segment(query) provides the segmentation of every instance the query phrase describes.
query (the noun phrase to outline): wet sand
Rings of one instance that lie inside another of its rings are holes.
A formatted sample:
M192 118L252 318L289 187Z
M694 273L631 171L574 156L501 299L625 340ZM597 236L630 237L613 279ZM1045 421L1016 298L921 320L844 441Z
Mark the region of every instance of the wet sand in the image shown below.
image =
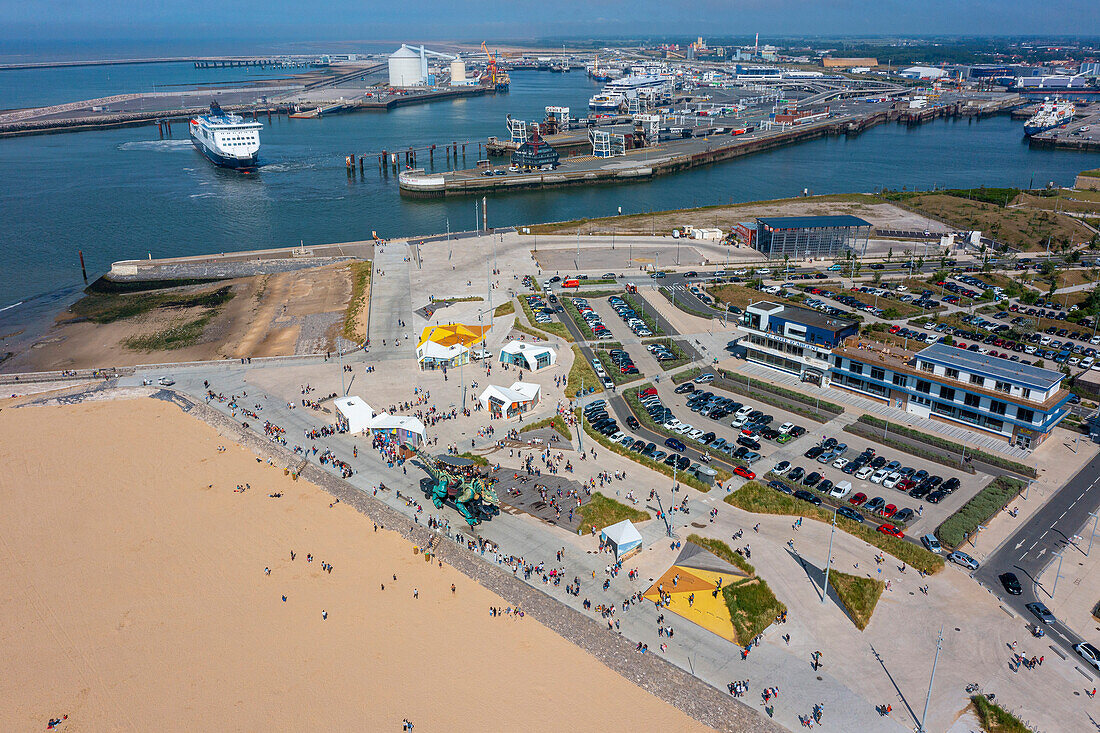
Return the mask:
M589 730L616 728L687 731L708 729L624 679L534 620L488 616L488 608L506 603L450 567L427 563L407 542L342 504L312 485L290 479L170 404L146 398L60 407L3 408L0 414L0 552L0 677L0 730L43 729L48 718L69 714L61 730L309 730L339 726L351 730L395 730L407 716L420 731ZM233 487L245 483L252 489L236 494Z

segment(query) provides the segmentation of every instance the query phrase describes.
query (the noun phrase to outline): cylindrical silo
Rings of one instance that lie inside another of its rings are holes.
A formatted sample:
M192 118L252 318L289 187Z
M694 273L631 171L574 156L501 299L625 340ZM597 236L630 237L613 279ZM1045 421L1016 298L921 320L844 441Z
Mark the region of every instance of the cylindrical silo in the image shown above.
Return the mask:
M425 81L422 71L421 60L419 54L403 44L397 51L388 57L389 83L391 87L407 87L424 85Z
M450 62L451 85L458 85L466 83L466 71L464 61L460 59L456 59Z

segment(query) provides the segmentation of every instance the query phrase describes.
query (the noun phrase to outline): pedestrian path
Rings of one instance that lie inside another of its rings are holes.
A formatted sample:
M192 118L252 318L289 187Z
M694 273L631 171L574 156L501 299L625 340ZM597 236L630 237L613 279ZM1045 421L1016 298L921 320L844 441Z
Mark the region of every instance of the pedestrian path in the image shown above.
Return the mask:
M421 327L425 322L419 318L414 320L410 279L410 251L404 241L391 241L376 249L371 287L371 313L369 325L369 335L373 352L385 351L405 353L415 350Z
M918 428L923 431L937 433L952 440L1013 458L1028 458L1030 451L1010 445L1004 441L990 436L984 436L961 427L935 420L922 419L903 410L858 395L843 389L815 388L801 382L798 376L751 363L745 363L739 366L738 371L752 377L758 378L800 391L817 394L831 402L847 405L865 413L881 417L891 422Z

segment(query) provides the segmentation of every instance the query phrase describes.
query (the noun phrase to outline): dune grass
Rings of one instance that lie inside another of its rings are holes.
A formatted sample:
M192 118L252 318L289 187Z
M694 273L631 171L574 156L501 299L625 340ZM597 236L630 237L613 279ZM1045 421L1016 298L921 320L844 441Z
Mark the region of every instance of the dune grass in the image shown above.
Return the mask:
M725 502L748 512L797 516L802 516L826 523L832 523L833 512L823 507L817 507L766 487L755 481L750 481L724 498ZM926 573L932 574L942 569L944 564L943 558L915 543L883 534L873 527L866 526L843 517L837 516L837 527L863 540L869 544Z
M646 512L638 510L605 496L599 492L594 492L591 497L589 502L581 506L579 512L581 517L580 532L589 533L594 529L598 532L606 527L624 520L638 522L650 519L650 515Z
M882 580L852 575L831 569L829 576L829 584L857 628L864 630L869 623L874 610L886 584Z
M777 599L767 584L759 578L753 578L745 581L724 586L722 591L739 644L745 645L766 629L786 610L786 606Z

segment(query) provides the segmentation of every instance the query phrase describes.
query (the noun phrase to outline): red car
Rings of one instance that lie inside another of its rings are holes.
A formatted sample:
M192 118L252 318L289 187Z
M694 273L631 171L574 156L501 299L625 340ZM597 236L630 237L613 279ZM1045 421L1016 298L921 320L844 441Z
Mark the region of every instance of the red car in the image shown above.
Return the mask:
M907 479L899 482L894 488L901 492L907 493L917 485L915 481L911 479Z
M895 505L891 504L887 504L881 511L882 516L888 518L893 517L897 513L898 509Z
M650 387L638 393L640 397L644 397L653 395L657 395L657 391L654 387Z
M899 331L901 327L900 326L895 324L896 325L892 325L889 329L889 333L894 334L895 334Z
M877 529L877 531L886 535L898 538L904 538L904 533L898 528L891 524L882 524Z
M862 505L867 502L867 497L865 493L861 492L857 493L849 499L849 503L858 506Z
M745 479L752 480L756 478L756 474L752 471L742 466L735 466L733 473Z

